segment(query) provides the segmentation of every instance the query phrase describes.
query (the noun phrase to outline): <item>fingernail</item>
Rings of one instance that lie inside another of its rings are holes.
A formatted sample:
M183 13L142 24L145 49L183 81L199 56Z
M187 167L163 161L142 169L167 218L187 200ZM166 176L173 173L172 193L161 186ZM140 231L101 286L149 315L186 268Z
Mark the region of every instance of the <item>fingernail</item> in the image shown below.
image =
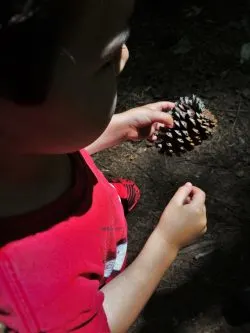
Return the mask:
M192 186L192 183L191 182L188 182L184 185L188 187Z

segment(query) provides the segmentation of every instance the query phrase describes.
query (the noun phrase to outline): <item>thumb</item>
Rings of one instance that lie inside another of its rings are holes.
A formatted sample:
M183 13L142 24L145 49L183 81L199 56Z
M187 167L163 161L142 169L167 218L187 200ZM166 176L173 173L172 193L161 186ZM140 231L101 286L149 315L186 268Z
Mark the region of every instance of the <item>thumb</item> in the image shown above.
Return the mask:
M187 183L178 189L178 190L175 194L171 201L175 202L175 204L180 205L186 204L185 203L188 197L191 193L193 189L193 185L189 182Z
M173 119L171 115L165 112L157 110L147 109L147 115L150 119L152 124L155 123L161 123L167 127L172 128L174 125Z

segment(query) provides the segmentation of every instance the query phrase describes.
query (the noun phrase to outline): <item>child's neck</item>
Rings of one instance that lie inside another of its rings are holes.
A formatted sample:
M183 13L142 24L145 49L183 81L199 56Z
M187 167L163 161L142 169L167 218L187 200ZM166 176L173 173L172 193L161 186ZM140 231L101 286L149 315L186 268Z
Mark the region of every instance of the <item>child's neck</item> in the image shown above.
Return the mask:
M71 183L71 169L70 160L67 155L41 155L37 156L31 155L22 155L18 156L10 156L4 157L0 163L0 218L3 217L19 215L36 210L49 203L52 202L67 190Z

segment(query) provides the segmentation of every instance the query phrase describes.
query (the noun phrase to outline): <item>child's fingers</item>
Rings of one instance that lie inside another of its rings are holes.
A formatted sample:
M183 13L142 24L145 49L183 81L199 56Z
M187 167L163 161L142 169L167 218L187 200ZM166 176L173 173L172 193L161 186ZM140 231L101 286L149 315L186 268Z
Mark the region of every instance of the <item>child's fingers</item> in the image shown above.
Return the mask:
M166 126L162 123L157 123L156 126L156 130L159 131L161 127L165 127Z
M148 142L152 143L156 141L157 140L157 136L154 134L151 135L147 138Z
M175 105L175 103L168 101L162 101L154 103L153 103L146 105L152 109L162 111L169 111L173 109Z
M205 204L206 196L205 192L200 189L197 187L193 186L192 193L192 199L191 204L195 206L201 207L205 207Z
M167 113L157 110L153 110L150 108L146 108L148 109L144 110L144 115L148 117L153 125L155 122L155 124L160 123L165 127L169 127L172 128L174 125L173 119L171 115Z
M190 203L192 200L190 195L185 199L184 203L185 205Z
M172 200L176 203L176 204L181 205L185 204L185 202L190 195L192 191L193 185L189 182L184 185L185 186L180 187L176 193L175 194Z

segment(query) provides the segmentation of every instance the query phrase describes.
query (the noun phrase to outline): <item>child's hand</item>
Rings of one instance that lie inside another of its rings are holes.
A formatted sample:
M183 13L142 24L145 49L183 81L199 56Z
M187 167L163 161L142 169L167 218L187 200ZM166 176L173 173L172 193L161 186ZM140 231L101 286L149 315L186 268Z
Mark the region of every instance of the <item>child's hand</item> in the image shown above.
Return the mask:
M167 245L172 247L177 251L181 248L189 244L205 233L207 229L207 223L205 201L205 193L201 190L190 183L185 184L187 185L180 187L162 214L160 221L155 231L160 233L157 234L166 241Z
M159 102L146 105L141 107L135 108L120 114L116 117L120 117L120 121L123 126L124 137L125 139L134 141L142 139L156 140L155 131L159 129L160 126L173 127L173 120L171 116L164 111L169 111L173 108L175 104L171 102L165 101L167 102Z
M124 141L129 140L135 141L142 139L148 139L152 141L156 140L155 131L159 129L160 126L173 127L173 119L169 114L162 111L170 111L175 105L174 103L165 101L167 102L159 102L132 109L123 113L115 114L112 118L110 123L104 132L96 141L89 145L86 149L91 155L102 150L118 145Z

